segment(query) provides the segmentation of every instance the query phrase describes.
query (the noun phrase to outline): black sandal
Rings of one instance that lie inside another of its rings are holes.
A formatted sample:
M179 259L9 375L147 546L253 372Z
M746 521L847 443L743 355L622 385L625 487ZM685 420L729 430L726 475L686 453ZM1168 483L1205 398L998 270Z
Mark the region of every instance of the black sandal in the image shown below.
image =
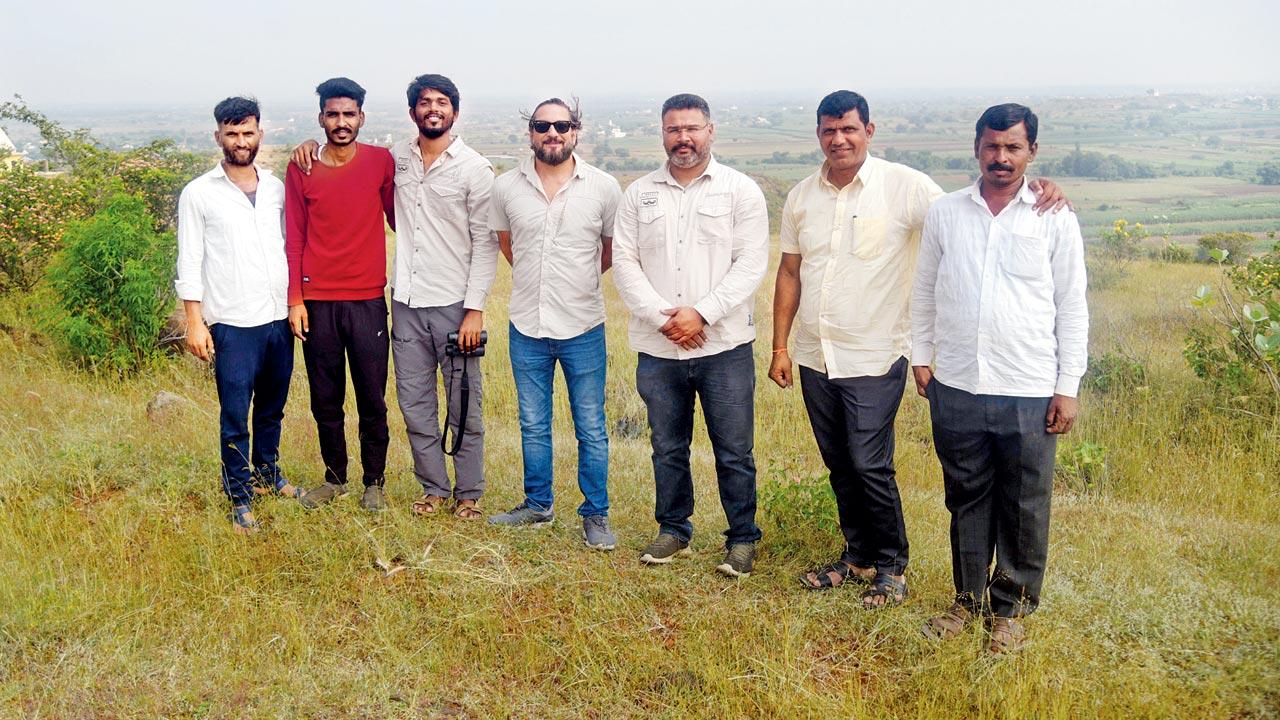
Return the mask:
M857 571L869 569L855 566L839 558L838 560L825 567L811 571L816 575L818 584L814 585L810 582L806 574L801 576L800 580L807 589L814 591L830 589L847 583L866 584L871 581ZM840 578L839 582L832 581L832 573Z
M870 588L862 593L863 608L868 609L877 609L901 605L906 599L908 595L908 589L905 580L898 580L888 573L878 570ZM880 596L884 601L879 605L869 604L868 600Z

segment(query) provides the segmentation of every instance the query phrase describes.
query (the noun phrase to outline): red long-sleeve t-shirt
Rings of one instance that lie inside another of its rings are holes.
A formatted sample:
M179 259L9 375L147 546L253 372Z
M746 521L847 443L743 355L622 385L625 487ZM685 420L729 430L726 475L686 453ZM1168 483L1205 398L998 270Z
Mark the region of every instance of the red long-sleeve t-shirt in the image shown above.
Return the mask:
M363 300L382 297L386 283L386 240L383 219L394 229L394 159L386 148L359 143L355 156L345 165L333 167L315 161L310 175L304 175L297 165L290 163L286 175L285 221L286 227L286 253L289 269L288 303L295 306L306 300Z

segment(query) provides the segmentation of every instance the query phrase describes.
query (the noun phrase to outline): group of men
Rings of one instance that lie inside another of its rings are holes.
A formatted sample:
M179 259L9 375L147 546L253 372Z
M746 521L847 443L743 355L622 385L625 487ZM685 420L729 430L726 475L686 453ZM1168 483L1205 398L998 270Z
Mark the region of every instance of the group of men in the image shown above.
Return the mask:
M324 142L299 145L283 183L253 163L262 135L255 101L230 97L214 109L224 161L185 188L179 204L178 294L186 306L189 350L213 363L221 407L222 480L237 531L257 530L250 503L255 492L276 492L313 509L348 492L343 405L348 365L358 406L364 509L385 510L387 349L394 356L397 393L422 491L411 511L476 519L484 489L482 391L478 361L485 345L484 310L500 252L512 266L509 343L522 439L525 500L488 521L502 526L537 526L553 522L552 388L557 361L564 375L576 435L584 542L609 551L618 543L608 521L605 315L600 277L610 269L629 314L629 342L638 355L635 386L648 408L659 534L640 554L641 562L660 565L689 555L695 494L689 458L696 401L701 402L728 527L720 574L749 576L757 544L754 391L755 294L769 266L769 230L765 196L751 178L714 160L712 110L699 95L677 94L662 104L660 133L668 162L626 188L575 154L582 121L577 103L548 98L526 116L532 155L496 180L490 162L451 133L461 105L457 87L442 75L422 75L410 84L406 97L417 136L386 149L357 142L365 90L343 77L318 86ZM989 107L976 124L974 150L981 178L948 196L925 174L868 154L875 127L863 96L840 90L821 100L816 134L827 161L790 191L783 210L769 377L783 389L793 385L792 329L804 404L836 497L845 549L837 561L802 576L810 590L860 583L865 607L897 605L907 598L908 543L894 469L894 423L910 365L919 394L928 398L950 512L955 603L924 626L931 637L954 637L976 617L988 617L992 651L1014 651L1023 641L1020 618L1036 609L1044 572L1055 439L1073 424L1087 338L1082 242L1077 221L1054 184L1029 182L1024 171L1036 152L1037 116L1015 103ZM293 361L293 335L301 340L325 470L324 484L306 491L291 484L278 469L280 428ZM388 329L384 221L397 233ZM438 422L437 373L443 374L448 419ZM447 476L445 454L454 456L455 483Z

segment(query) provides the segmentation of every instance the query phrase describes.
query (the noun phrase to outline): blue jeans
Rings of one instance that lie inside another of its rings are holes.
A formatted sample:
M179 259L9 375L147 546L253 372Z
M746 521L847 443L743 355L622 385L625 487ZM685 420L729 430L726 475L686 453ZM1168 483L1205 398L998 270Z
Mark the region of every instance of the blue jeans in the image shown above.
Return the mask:
M214 362L215 379L221 408L220 417L221 477L224 489L233 505L248 504L252 497L251 481L254 468L271 484L280 473L278 465L281 424L293 367L294 343L287 319L253 327L236 327L217 322L210 327L215 349ZM250 447L249 411L252 403L252 453Z
M607 487L608 463L608 440L604 408L607 358L604 325L602 324L576 337L565 339L535 338L522 334L511 324L509 330L510 357L517 391L522 442L526 502L537 509L550 510L553 505L552 405L555 365L558 360L565 378L578 447L578 485L585 499L577 510L583 516L607 515L609 506Z
M661 532L689 542L694 528L689 520L694 510L694 493L690 464L695 396L700 398L715 459L720 500L729 525L725 532L727 544L759 541L761 532L755 523L756 499L756 472L753 454L754 407L753 398L755 379L751 342L714 355L684 360L664 359L640 353L636 374L637 388L647 407L651 438L656 491L655 516Z

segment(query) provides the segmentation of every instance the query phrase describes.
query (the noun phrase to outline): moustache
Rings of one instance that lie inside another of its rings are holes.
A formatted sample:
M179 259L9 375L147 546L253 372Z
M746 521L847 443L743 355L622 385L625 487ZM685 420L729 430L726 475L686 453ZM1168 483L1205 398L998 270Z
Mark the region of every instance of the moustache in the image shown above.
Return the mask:
M672 152L678 151L682 149L687 149L692 152L696 152L696 149L694 145L687 143L681 143L676 145L672 148Z
M991 163L986 167L987 171L1002 171L1013 172L1014 170L1013 166L1001 163Z

